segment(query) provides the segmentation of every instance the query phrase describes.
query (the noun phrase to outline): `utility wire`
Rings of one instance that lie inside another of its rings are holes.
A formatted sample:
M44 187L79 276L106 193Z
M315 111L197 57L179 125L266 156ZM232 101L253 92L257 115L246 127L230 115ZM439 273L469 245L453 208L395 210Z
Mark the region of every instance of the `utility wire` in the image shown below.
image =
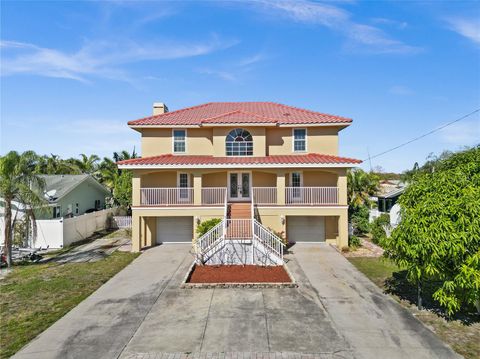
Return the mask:
M442 129L462 120L469 117L474 114L480 112L480 108L477 109L457 119L439 127L429 132L417 137L410 140L392 148L384 151L382 152L369 157L362 161L370 160L374 158L378 157L402 147L407 145L413 142L421 139Z

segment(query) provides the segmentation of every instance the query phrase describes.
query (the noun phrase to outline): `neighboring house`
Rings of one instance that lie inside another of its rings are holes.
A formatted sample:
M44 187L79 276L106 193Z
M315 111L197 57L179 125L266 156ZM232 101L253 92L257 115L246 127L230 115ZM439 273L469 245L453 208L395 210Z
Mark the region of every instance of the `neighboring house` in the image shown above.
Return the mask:
M405 189L405 184L398 180L382 180L379 185L379 189L376 195L370 199L375 202L375 207L370 210L370 222L379 217L383 213L388 213L390 216L390 223L394 228L399 222L400 207L397 203L399 198Z
M102 185L90 175L86 174L80 175L41 175L45 182L45 197L48 202L48 210L37 212L37 219L52 219L64 217L68 218L103 209L105 208L105 198L111 195L109 190Z
M276 239L276 234L281 233L291 242L328 242L343 247L348 245L347 190L346 170L362 161L338 156L338 133L352 123L350 119L268 102L209 103L167 113L163 104L154 104L154 115L127 123L142 135L142 158L127 160L118 163L119 168L133 170L132 215L132 251L138 251L146 247L165 242L191 242L195 237L195 228L203 220L220 217L226 224L217 231L224 231L226 237L251 239L254 235ZM234 222L244 227L235 233Z

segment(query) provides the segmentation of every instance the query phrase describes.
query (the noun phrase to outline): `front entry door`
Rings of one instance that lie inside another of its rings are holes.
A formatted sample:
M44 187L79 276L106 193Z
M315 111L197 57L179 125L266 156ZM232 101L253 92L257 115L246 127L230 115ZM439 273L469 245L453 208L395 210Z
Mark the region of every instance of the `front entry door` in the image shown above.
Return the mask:
M229 199L233 201L246 201L250 200L250 173L246 172L230 172L229 175Z

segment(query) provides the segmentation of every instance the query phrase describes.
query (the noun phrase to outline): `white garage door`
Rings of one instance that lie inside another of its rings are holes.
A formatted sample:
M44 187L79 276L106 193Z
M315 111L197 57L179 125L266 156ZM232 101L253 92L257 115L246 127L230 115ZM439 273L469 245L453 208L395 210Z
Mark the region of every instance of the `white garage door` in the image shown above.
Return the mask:
M287 222L286 220L287 230L287 237L289 241L294 242L325 242L325 224L324 217L318 216L287 216Z
M193 217L161 217L157 218L156 229L156 243L181 242L191 242L193 237Z

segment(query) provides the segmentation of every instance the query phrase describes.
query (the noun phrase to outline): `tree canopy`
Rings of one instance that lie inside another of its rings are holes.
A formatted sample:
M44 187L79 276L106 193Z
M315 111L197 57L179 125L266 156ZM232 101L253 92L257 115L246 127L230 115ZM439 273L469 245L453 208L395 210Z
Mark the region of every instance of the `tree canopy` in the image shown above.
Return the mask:
M460 310L462 306L477 303L480 298L480 146L460 152L446 155L435 163L435 169L430 171L417 171L411 178L411 182L399 200L401 208L401 222L393 231L390 238L385 238L382 245L386 250L385 255L407 270L409 281L421 284L426 280L439 280L441 285L432 296L450 315Z

